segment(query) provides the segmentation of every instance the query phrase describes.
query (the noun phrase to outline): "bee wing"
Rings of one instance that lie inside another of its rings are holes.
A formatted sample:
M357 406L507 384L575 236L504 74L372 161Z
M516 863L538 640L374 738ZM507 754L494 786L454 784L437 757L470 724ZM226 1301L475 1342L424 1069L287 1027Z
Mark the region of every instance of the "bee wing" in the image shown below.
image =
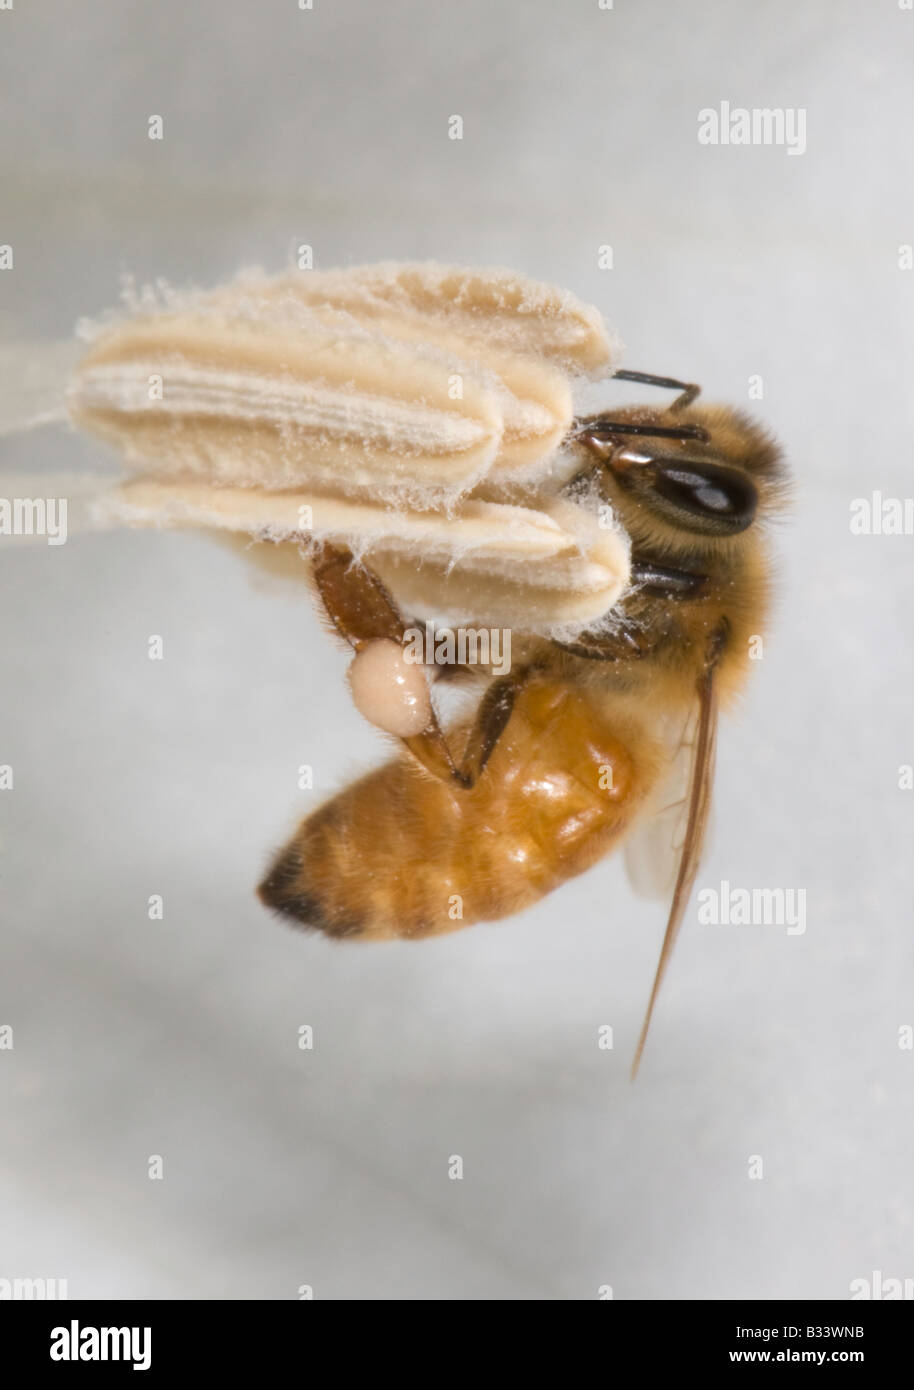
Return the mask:
M651 796L645 812L625 842L623 853L627 876L632 887L640 897L668 901L673 891L685 841L688 821L689 795L699 730L699 706L697 701L683 720L668 726L661 733L668 755L667 769Z
M717 724L717 695L712 663L698 683L698 705L693 738L682 745L690 752L690 773L685 826L671 904L660 955L647 1008L632 1067L633 1078L637 1072L647 1037L655 1004L676 940L701 858L710 806L715 760Z
M617 600L629 580L628 538L600 526L596 517L570 502L555 498L540 507L522 507L469 498L448 514L438 511L398 510L378 504L300 492L271 492L249 488L219 488L193 481L163 481L141 478L128 481L109 494L96 509L99 522L143 526L189 526L238 535L247 546L253 540L278 542L293 554L313 541L344 545L376 572L406 616L456 625L474 624L548 635L568 623L580 627L601 617Z

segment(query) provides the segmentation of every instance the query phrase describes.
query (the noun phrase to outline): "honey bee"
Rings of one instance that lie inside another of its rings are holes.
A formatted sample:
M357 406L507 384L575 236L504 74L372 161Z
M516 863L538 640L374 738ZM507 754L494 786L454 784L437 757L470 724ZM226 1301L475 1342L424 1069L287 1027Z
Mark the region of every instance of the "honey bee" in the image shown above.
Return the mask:
M616 346L597 311L564 292L509 272L392 264L253 281L141 311L124 324L104 325L67 393L70 417L116 444L137 473L108 502L127 524L192 525L238 536L263 557L281 549L309 579L331 627L355 650L349 683L357 708L399 742L398 755L324 803L303 821L257 890L264 904L299 925L344 940L420 939L518 913L622 844L635 887L668 893L671 902L661 954L635 1059L637 1069L659 989L697 872L710 805L718 711L740 689L770 602L766 525L785 503L786 475L777 445L761 427L733 408L698 404L699 387L675 379L615 368ZM481 676L486 682L473 716L443 720L430 690L429 669L405 660L415 623L443 614L507 626L514 640L510 669L456 664L438 674L453 684ZM580 418L573 413L572 382L587 373L676 393L659 403Z
M488 686L474 719L443 731L432 712L426 729L405 739L402 755L337 794L304 820L258 889L263 903L299 924L344 940L418 939L515 914L587 869L623 842L636 886L658 877L673 893L663 944L633 1069L637 1070L659 989L699 865L711 796L718 711L738 691L747 672L750 640L764 625L771 590L764 524L778 512L786 491L780 451L764 430L733 408L696 405L697 386L623 370L615 376L679 392L665 408L628 408L578 421L573 436L581 467L565 488L569 494L595 493L610 504L632 541L630 586L601 630L568 639L522 638L513 670ZM356 649L403 639L406 621L377 577L340 548L327 547L314 567L317 586L333 625Z

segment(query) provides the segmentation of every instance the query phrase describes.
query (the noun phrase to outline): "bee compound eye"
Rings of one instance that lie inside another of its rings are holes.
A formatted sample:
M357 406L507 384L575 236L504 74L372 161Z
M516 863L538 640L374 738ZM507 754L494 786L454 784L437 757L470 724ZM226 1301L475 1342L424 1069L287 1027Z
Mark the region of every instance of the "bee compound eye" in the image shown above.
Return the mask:
M721 534L733 534L745 529L753 522L759 497L753 481L739 470L704 461L655 460L652 471L652 482L655 493L678 511L695 520L701 529L715 531Z
M368 640L359 648L350 665L347 676L355 706L368 721L383 731L404 738L413 737L428 727L432 716L431 701L426 673L421 664L407 660L400 644L390 638Z

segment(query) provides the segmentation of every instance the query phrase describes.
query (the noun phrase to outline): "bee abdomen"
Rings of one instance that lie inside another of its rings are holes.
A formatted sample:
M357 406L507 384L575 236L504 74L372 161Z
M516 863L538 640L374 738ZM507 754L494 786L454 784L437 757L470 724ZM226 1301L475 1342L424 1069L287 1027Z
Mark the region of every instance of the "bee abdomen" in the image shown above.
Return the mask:
M441 897L454 871L447 845L439 844L429 859L425 819L434 816L460 821L460 809L449 804L459 793L423 774L404 756L341 792L303 822L257 891L263 903L303 927L337 938L423 937L446 929Z
M328 935L342 937L360 934L365 928L360 921L333 912L332 904L324 905L316 895L301 886L306 872L300 853L293 844L276 862L268 877L259 885L258 896L265 906L297 922L303 927L321 931Z
M585 693L553 682L541 682L520 693L512 718L477 786L468 791L425 774L406 754L343 791L305 820L275 862L259 890L263 903L299 924L341 939L421 938L508 916L534 903L567 879L589 868L615 845L630 823L653 779L654 763L611 732ZM465 729L453 736L460 748Z

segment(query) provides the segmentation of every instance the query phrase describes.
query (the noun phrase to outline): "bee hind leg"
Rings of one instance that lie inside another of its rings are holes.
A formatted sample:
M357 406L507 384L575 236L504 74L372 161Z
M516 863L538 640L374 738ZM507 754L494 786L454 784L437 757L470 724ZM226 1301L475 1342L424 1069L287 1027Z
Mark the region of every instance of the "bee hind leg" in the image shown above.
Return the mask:
M403 647L409 629L387 588L366 564L356 564L352 552L346 547L324 544L316 548L313 559L314 580L325 609L336 630L360 654L370 642L389 641ZM406 735L396 728L381 724L387 731L397 733L410 753L433 775L469 790L485 767L511 715L516 693L527 678L527 668L493 681L482 698L461 759L456 760L429 698L425 726ZM373 719L374 710L386 708L390 691L386 689L383 663L379 663L379 688L371 692L368 706L361 704L362 712ZM414 682L425 681L420 669L413 668Z
M406 625L396 605L380 579L366 566L357 564L351 551L346 547L323 544L315 548L313 556L313 570L314 580L326 611L338 633L356 649L365 641L386 638L402 643L406 630Z

